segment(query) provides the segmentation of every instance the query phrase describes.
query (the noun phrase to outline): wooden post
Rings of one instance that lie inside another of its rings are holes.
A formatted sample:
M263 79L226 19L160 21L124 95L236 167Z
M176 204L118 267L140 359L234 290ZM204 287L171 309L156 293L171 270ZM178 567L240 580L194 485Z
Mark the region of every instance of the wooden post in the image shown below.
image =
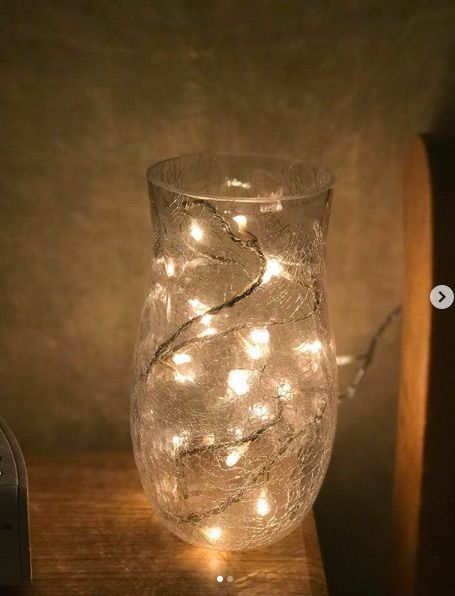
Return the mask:
M455 304L445 310L438 310L431 305L428 294L435 285L444 284L455 288L455 139L426 136L416 138L410 147L406 161L403 209L405 265L405 287L401 371L394 500L394 556L392 562L392 578L395 594L402 596L425 594L433 596L455 593Z

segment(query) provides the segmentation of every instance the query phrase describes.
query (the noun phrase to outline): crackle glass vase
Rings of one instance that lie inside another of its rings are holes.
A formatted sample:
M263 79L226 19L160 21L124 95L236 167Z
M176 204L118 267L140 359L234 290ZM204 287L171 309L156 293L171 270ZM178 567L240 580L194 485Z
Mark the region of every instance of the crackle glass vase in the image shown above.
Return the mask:
M337 403L337 380L335 350L328 318L325 283L325 241L333 182L331 174L298 161L267 157L224 155L191 155L160 162L148 169L153 233L153 254L150 290L145 302L136 354L136 379L131 408L132 437L137 465L144 488L158 516L171 532L192 544L222 550L252 549L270 544L292 531L311 508L327 468L335 430Z

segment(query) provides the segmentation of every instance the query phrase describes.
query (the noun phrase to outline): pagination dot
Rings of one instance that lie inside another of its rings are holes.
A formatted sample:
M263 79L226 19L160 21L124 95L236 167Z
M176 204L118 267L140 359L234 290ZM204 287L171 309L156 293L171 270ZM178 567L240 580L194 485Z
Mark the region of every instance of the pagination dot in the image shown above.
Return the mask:
M223 583L223 578L224 580L223 576L220 575L216 577L217 582L221 583L222 581Z

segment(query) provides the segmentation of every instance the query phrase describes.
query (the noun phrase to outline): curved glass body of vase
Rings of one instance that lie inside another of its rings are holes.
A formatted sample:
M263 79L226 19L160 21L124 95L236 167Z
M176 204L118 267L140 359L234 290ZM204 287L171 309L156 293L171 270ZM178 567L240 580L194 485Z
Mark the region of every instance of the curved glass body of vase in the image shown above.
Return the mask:
M336 422L337 384L334 345L328 321L325 287L324 252L332 183L331 175L296 162L272 158L231 156L189 156L158 163L149 170L154 246L151 287L144 308L136 357L136 382L131 411L132 435L136 460L144 488L162 522L177 536L195 545L224 550L254 549L278 540L295 528L312 506L328 465Z

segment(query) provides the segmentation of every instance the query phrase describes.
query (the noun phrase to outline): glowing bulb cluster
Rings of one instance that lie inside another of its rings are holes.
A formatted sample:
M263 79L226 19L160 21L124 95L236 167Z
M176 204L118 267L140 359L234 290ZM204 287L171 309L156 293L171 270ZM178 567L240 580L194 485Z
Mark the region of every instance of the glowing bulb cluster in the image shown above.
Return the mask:
M248 182L243 182L237 179L238 178L234 178L232 179L228 179L227 182L227 186L230 187L239 187L245 189L249 189L252 185Z

